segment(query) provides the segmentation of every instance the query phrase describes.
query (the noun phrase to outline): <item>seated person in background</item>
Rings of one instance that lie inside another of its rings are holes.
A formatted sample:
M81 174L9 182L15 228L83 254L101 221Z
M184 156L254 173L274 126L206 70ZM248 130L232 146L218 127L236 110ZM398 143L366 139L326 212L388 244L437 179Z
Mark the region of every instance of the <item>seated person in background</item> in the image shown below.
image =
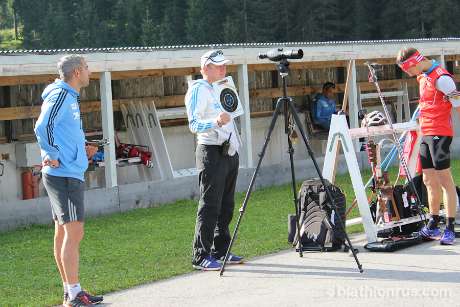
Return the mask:
M336 103L333 99L335 92L335 84L331 82L326 82L323 86L322 92L316 95L313 101L313 110L312 115L314 124L318 125L329 131L332 114L336 113Z

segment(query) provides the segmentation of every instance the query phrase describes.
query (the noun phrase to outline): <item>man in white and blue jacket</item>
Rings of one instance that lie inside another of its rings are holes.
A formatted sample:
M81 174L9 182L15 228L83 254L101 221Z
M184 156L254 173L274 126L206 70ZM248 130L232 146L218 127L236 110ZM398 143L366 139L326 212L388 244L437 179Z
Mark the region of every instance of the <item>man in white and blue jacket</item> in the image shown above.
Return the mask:
M65 306L88 306L102 301L102 297L93 296L82 290L79 281L79 247L83 236L84 214L84 174L88 166L88 161L97 149L85 146L85 138L80 115L80 92L81 88L88 86L90 73L85 58L78 55L69 55L61 58L57 66L61 78L47 86L42 94L43 102L40 115L35 126L35 133L41 150L43 182L49 196L55 225L54 248L54 256L63 282Z
M238 151L241 143L236 125L230 115L224 111L219 99L213 89L212 83L224 78L226 74L226 64L231 62L224 57L222 50L212 50L205 53L201 58L201 72L203 79L194 81L190 86L185 97L185 103L191 132L197 135L196 166L199 173L200 198L197 212L193 250L192 264L195 269L204 270L219 270L231 239L229 228L230 221L232 220L234 208L234 195L239 165ZM244 258L231 254L227 260L229 264L241 263Z

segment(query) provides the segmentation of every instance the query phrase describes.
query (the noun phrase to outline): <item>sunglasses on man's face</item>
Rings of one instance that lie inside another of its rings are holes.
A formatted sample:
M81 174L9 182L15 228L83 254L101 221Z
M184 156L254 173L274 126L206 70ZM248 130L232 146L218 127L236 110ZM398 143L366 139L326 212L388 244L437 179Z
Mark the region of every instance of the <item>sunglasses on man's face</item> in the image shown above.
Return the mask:
M207 58L203 66L207 66L205 65L207 64L209 60L211 60L220 55L223 55L223 51L221 50L217 50L213 52L208 56L207 57Z

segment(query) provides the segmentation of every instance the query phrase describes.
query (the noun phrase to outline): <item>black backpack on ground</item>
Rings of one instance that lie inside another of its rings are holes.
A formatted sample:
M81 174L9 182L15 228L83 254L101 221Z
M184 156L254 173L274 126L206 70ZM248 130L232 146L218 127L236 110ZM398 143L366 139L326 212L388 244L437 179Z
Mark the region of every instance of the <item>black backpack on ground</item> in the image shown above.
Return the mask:
M341 189L325 180L329 188L333 198L337 212L332 207L327 196L326 191L319 178L303 181L303 183L298 194L301 213L300 217L301 241L304 250L326 250L330 251L339 249L344 245L346 233L340 225L339 215L344 223L345 222L346 202L345 196ZM288 241L294 245L297 245L296 236L296 219L295 215L289 215L288 220Z

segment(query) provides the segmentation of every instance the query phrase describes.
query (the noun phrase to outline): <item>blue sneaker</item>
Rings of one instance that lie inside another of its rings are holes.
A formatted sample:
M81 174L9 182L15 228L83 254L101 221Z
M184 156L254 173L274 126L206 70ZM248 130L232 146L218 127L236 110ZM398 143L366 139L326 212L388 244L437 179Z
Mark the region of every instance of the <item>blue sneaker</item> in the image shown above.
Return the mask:
M243 263L244 259L243 257L237 256L231 253L230 253L227 260L227 264L239 264ZM220 258L217 260L221 263L225 262L224 261L225 255Z
M441 237L441 232L439 228L429 229L429 228L425 226L419 232L419 234L423 239L428 240L439 240Z
M211 256L206 256L208 257L203 258L200 262L196 264L192 264L194 268L198 270L209 271L216 271L221 269L221 264L218 262L217 262L215 258Z
M443 245L453 245L455 241L455 233L450 230L446 228L444 231L444 232L440 241L440 244Z

